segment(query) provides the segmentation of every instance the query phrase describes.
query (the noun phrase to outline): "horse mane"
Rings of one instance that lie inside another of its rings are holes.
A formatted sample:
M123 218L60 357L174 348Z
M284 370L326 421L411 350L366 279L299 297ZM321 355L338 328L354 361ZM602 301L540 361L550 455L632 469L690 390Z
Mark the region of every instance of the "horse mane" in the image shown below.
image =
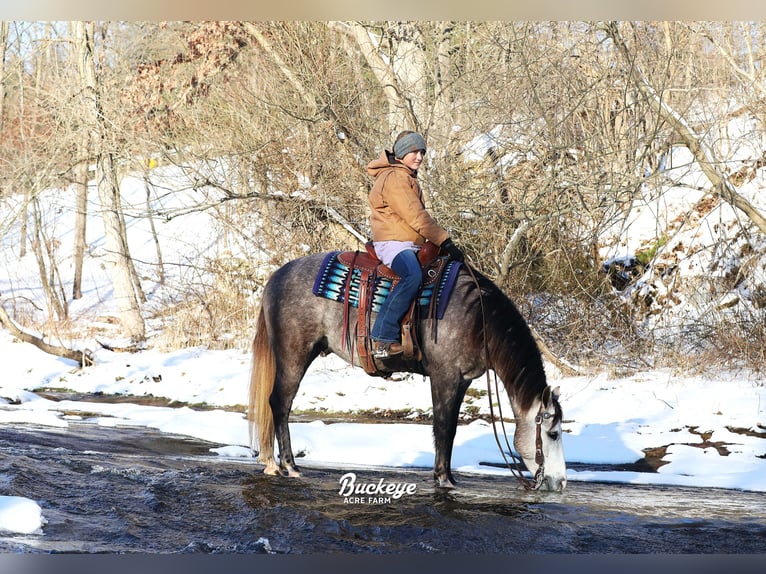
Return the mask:
M508 390L513 392L517 403L523 410L529 410L536 398L540 398L547 384L541 353L529 326L511 299L496 285L490 279L473 269L481 293L490 363L487 367L493 369L505 384ZM478 320L477 333L482 334L482 315L480 307L477 314Z

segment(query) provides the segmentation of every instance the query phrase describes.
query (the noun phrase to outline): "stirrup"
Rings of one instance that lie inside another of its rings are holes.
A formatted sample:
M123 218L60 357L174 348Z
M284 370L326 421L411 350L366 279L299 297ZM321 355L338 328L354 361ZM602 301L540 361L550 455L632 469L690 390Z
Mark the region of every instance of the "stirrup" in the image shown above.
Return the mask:
M372 356L376 359L384 359L401 354L403 353L403 348L401 344L396 342L391 342L391 343L380 341L373 342Z

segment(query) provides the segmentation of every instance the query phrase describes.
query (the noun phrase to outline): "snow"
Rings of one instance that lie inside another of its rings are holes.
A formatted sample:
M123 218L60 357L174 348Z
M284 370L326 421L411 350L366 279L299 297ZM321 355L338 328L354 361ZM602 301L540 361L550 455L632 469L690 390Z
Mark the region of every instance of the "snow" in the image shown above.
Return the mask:
M742 369L691 374L664 369L618 377L598 370L569 378L547 364L549 383L560 387L564 418L564 450L568 462L615 465L634 463L644 457L644 449L667 448L658 472L568 469L569 489L578 481L606 481L633 484L681 485L766 492L766 376ZM87 328L76 340L60 340L48 333L49 341L94 352L95 365L85 368L17 341L5 330L0 330L0 424L58 429L81 423L115 427L138 426L209 441L211 456L224 457L262 470L251 454L245 412L250 364L248 347L214 350L199 347L168 351L151 343L139 353L115 352L99 346ZM433 443L430 424L414 421L432 410L429 383L423 376L401 375L389 379L375 378L333 356L318 358L305 376L292 409L321 414L395 411L408 413L413 421L369 424L317 420L291 423L294 452L304 455L299 461L308 473L312 467L351 469L363 467L404 467L428 469L433 465ZM169 274L164 288L152 282L150 269L140 271L152 287L146 308L157 309L176 295L170 286L204 279L190 262L223 254L239 255L237 245L222 242L209 212L189 210L212 199L216 191L199 187L190 175L177 168L156 168L151 176L165 215L188 212L186 216L158 218L155 224ZM105 264L104 242L95 193L92 189L83 299L69 304L74 325L85 323L95 331L113 326L114 304ZM18 258L18 227L9 215L3 215L4 234L0 234L0 259L10 263L0 270L0 292L4 306L21 316L47 310L33 253ZM509 475L508 470L480 464L502 461L490 424L468 418L458 429L453 455L453 469L458 473ZM658 213L668 211L668 204L698 201L688 188L682 187L650 202L618 231L608 256L630 255L654 230ZM38 503L9 488L10 480L0 474L0 531L30 533L42 531L47 521ZM147 218L140 216L147 195L142 176L123 179L132 254L137 261L150 262L157 257ZM45 204L48 235L59 240L61 274L71 274L72 194L65 190L52 190ZM42 389L134 396L135 402L106 403L44 398ZM488 414L487 396L468 397L463 404ZM15 214L20 198L0 198L0 213ZM179 404L152 406L139 404L140 397L161 397ZM484 378L472 384L477 391L486 390ZM269 274L266 264L258 272Z
M569 489L576 481L603 481L636 484L657 484L739 489L766 492L766 447L763 426L766 416L766 385L763 378L750 373L717 373L713 376L685 376L661 370L616 379L602 373L565 378L547 364L550 383L560 386L565 417L564 447L567 461L600 464L630 464L644 457L643 449L669 445L658 473L598 470L568 470ZM252 457L244 411L251 357L244 351L191 349L171 352L149 349L131 355L100 349L95 353L96 365L85 369L13 340L7 332L0 332L0 355L13 358L0 384L0 424L60 427L86 422L109 427L138 426L209 441L211 454L253 465L253 473L263 468ZM348 469L367 467L407 467L429 469L433 464L433 442L429 423L335 423L319 420L291 423L294 451L306 455L299 462L309 473L312 466ZM302 383L293 408L297 411L345 412L399 410L428 414L431 407L428 381L421 376L402 376L400 380L373 378L333 356L317 359ZM490 425L480 419L459 426L453 454L453 469L459 473L507 475L508 470L485 466L481 462L502 462ZM209 405L214 410L196 410L187 406L141 406L138 402L114 404L67 400L53 401L30 391L41 388L67 388L76 392L163 397L182 403ZM0 496L0 529L27 533L43 528L46 520L36 502L16 496ZM761 437L734 433L727 428L746 428ZM486 401L473 400L483 414L488 412ZM722 443L730 454L722 456L713 444ZM472 389L485 389L484 379L473 382ZM512 434L512 423L505 427Z
M36 532L47 522L42 515L42 511L40 507L36 502L23 497L13 496L5 496L0 499L0 532L5 531L9 531L26 534L30 534Z

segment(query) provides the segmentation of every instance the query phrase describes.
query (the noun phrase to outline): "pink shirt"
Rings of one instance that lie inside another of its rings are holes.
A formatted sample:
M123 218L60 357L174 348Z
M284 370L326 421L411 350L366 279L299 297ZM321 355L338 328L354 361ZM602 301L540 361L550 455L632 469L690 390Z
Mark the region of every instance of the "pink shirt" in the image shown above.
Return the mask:
M399 253L405 250L411 250L416 252L421 248L413 242L407 241L388 240L375 242L373 244L375 251L378 257L386 266L391 267L392 262Z

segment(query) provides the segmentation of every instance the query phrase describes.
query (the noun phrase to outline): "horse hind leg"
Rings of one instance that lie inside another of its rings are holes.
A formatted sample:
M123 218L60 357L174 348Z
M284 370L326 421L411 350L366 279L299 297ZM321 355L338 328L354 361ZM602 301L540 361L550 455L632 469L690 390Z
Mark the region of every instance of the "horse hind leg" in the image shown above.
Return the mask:
M268 449L262 449L259 458L265 465L264 474L278 476L299 477L303 475L296 465L292 451L289 429L289 406L284 407L284 399L280 393L275 393L270 399L274 427L273 427L279 449L279 464L277 461L274 451L273 438ZM287 405L291 405L294 392L286 401ZM281 385L277 382L276 389L280 389Z
M265 466L263 473L267 475L276 476L282 474L277 463L273 456L268 459L264 461L261 457L261 461L264 462Z
M279 362L274 389L270 400L276 438L279 448L279 470L282 475L292 477L300 477L302 474L296 463L292 448L289 424L289 415L301 381L308 367L318 353L315 348L306 356L299 356L294 353L283 353L282 357L290 357L290 359Z
M289 414L291 405L297 390L297 383L294 391L288 391L293 385L285 385L281 377L277 376L272 394L269 401L271 419L273 423L271 441L263 441L259 459L265 465L264 474L278 476L298 477L302 476L300 471L296 466L292 450L289 429ZM277 462L274 449L274 438L275 436L279 450L279 462Z
M252 344L253 358L249 394L248 417L252 450L258 450L258 459L265 465L264 474L297 476L299 471L289 464L285 464L285 458L292 460L287 423L289 408L297 388L296 384L285 409L283 396L285 387L283 378L278 374L277 361L267 323L263 306L259 313L256 334ZM281 453L289 453L285 456L281 456L282 464L278 464L275 458L274 447L275 433L279 439Z
M319 348L316 344L308 354L299 354L285 349L275 354L274 386L269 396L269 412L271 416L270 420L273 424L272 431L271 456L266 461L265 473L293 477L301 477L302 473L296 464L292 449L289 422L290 411L301 381L308 367L319 353ZM273 449L273 437L276 437L279 453L279 464L275 459Z

